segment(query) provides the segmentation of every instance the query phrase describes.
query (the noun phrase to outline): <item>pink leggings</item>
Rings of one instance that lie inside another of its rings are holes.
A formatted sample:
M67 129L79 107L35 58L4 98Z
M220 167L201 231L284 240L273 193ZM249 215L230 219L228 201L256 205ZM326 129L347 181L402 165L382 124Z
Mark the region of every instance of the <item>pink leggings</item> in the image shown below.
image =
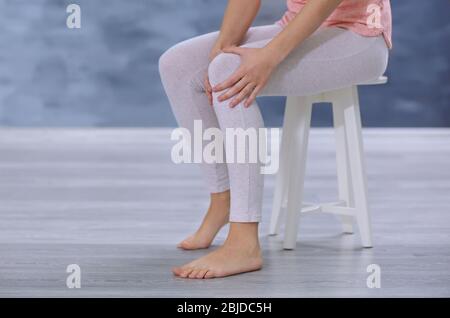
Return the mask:
M260 96L284 96L291 95L302 96L340 88L378 78L386 70L388 58L388 49L382 36L374 37L365 37L344 29L324 27L319 29L290 54L275 70ZM179 126L188 129L193 136L194 120L201 120L203 129L216 127L223 131L227 128L262 128L264 124L259 108L256 102L247 109L241 104L234 108L228 108L229 101L221 102L217 100L219 93L213 93L213 108L209 105L203 83L206 72L209 72L210 83L214 86L227 78L240 66L240 57L233 54L220 54L210 64L208 58L219 32L215 32L193 38L175 45L162 55L159 62L161 79ZM215 193L231 190L230 222L259 222L261 218L263 187L263 176L260 172L260 163L200 163L201 167L210 192ZM276 24L250 28L243 43L245 47L261 48L283 29Z

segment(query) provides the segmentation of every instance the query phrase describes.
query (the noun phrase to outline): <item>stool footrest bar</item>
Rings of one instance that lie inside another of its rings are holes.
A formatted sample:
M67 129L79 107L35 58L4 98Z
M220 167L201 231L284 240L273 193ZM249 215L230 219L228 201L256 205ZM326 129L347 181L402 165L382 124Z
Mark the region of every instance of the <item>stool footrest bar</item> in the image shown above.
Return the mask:
M326 203L318 204L308 203L304 203L300 213L325 213L338 215L351 216L355 216L356 208L348 207L346 202L341 200L341 201Z

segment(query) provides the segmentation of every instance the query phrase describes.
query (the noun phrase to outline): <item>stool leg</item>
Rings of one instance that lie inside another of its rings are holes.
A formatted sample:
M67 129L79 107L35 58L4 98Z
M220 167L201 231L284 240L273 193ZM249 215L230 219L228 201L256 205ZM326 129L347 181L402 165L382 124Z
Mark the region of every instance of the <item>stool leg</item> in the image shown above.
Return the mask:
M290 154L289 149L291 149L291 143L292 137L295 132L295 126L297 118L296 113L299 106L297 103L297 98L288 96L286 102L286 106L284 118L280 155L280 164L278 172L276 176L275 187L273 202L271 219L269 231L269 235L275 235L279 233L281 222L281 214L283 206L287 196L287 190L289 179Z
M365 169L363 150L361 119L357 87L355 86L345 94L344 120L348 146L348 154L350 165L350 170L353 188L354 198L354 202L356 210L356 218L363 246L366 247L372 247L370 217L368 207L367 183Z
M302 208L304 183L306 166L307 150L311 118L312 102L308 98L302 97L298 97L296 103L295 111L293 111L293 116L295 124L292 137L290 153L291 160L289 170L286 172L292 176L289 178L288 193L288 198L286 216L285 234L283 246L284 249L294 249L296 244L298 230L298 226L300 214Z
M336 98L332 106L334 126L335 130L336 148L337 177L338 181L338 190L339 200L346 202L346 206L350 207L354 207L352 186L348 156L348 149L347 140L344 122L344 105L339 98ZM343 231L345 233L353 234L353 224L354 218L351 216L339 216L342 223Z

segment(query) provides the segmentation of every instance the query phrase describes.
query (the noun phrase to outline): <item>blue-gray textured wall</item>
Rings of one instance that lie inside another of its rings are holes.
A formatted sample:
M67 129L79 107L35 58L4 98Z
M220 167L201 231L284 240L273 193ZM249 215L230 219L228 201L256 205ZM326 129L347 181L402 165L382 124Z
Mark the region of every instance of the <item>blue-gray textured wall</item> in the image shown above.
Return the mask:
M157 67L158 56L177 41L218 29L226 0L0 0L0 126L174 126L175 122L160 83ZM366 87L361 90L363 121L369 126L450 126L450 37L450 0L391 0L394 18L394 46L387 75L391 78L389 84L382 87ZM262 98L261 103L267 125L280 125L283 113L283 98ZM284 0L266 0L256 24L273 23L284 11ZM76 3L82 7L82 29L71 30L66 27L66 5ZM314 114L315 124L324 125L330 122L330 113L327 107L319 105Z

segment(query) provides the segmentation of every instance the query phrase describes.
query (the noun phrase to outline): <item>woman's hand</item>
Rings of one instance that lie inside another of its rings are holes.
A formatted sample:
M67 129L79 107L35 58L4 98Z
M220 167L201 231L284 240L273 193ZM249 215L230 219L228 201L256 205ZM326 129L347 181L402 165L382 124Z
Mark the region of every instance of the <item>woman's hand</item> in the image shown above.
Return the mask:
M208 73L207 71L205 77L204 82L205 94L207 95L210 106L213 106L212 89L209 79Z
M227 6L218 38L216 43L210 54L210 61L212 61L218 54L222 52L222 48L241 43L257 14L261 5L261 0L248 0L244 1L240 0L229 0ZM207 73L204 80L205 91L208 97L210 105L212 105L212 90Z
M235 46L223 49L223 53L233 53L241 56L241 62L240 66L228 79L214 87L211 91L217 92L229 89L217 98L221 102L234 97L228 105L233 108L245 99L244 106L249 107L255 100L259 92L263 89L272 73L278 63L277 59L265 48L247 48Z
M212 94L213 91L209 80L208 71L207 71L205 75L204 83L205 93L207 95L209 103L212 107L213 103L213 99ZM209 57L209 61L211 62L215 57L221 53L222 53L221 45L220 44L216 44L211 51Z

